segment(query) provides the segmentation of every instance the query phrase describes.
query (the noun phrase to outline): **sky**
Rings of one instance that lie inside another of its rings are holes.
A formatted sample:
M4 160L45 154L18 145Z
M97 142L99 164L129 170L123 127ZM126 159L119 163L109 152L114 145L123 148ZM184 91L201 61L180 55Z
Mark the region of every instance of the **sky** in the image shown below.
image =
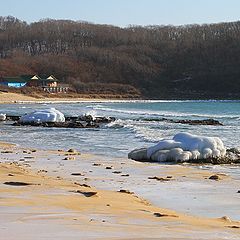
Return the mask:
M235 21L240 20L240 0L0 0L0 16L6 16L10 15L16 17L29 23L37 21L47 18L56 19L62 19L81 20L99 24L108 24L122 27L126 27L130 25L171 25L198 24Z

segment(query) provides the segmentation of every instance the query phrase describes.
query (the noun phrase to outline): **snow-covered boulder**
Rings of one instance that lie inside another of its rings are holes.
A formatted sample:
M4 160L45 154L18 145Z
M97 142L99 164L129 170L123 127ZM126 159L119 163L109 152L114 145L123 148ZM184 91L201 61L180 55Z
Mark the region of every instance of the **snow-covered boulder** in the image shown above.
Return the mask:
M216 137L209 137L193 135L189 133L178 133L171 139L162 140L157 144L151 147L147 148L147 150L137 149L129 153L129 158L136 160L143 161L145 156L147 158L144 160L152 161L167 162L165 161L186 162L192 160L200 159L219 158L223 158L226 154L226 149L223 144L220 138Z
M6 119L6 114L0 113L0 121L5 121Z
M24 115L20 118L19 122L24 123L37 123L54 122L65 122L65 119L64 114L54 108L49 108L51 109L37 110L31 113Z

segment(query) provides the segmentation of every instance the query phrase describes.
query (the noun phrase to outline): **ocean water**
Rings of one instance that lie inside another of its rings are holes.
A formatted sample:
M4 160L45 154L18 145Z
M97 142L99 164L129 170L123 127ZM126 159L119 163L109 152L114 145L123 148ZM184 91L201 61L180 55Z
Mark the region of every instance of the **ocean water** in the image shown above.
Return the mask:
M116 102L107 101L105 102L63 103L21 104L4 104L0 105L0 113L19 115L27 113L37 109L43 109L53 107L61 111L66 115L77 115L90 114L94 116L108 116L115 117L116 121L105 125L97 129L70 129L46 128L23 126L18 127L12 126L8 123L0 123L0 141L12 142L27 147L47 149L63 149L74 148L80 151L85 152L116 157L126 157L130 150L140 147L149 146L164 138L168 138L180 132L188 132L194 134L220 137L223 141L226 147L236 147L240 146L240 101L114 101ZM205 119L212 118L221 122L224 126L195 126L164 122L156 120L161 118L174 119Z

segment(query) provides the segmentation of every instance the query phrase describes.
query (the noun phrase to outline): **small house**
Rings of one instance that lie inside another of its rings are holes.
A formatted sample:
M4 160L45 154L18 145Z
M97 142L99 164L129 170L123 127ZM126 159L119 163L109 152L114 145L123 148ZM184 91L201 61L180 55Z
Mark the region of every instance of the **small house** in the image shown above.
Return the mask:
M21 78L25 79L27 82L27 86L32 87L57 87L58 85L58 79L52 75L48 76L40 75L42 76L36 75L21 75Z
M0 80L0 84L3 85L10 87L14 87L18 88L26 86L29 87L38 87L42 88L45 92L53 93L66 92L69 90L69 86L65 84L63 84L59 85L59 81L55 76L51 75L22 75L18 77L1 77Z

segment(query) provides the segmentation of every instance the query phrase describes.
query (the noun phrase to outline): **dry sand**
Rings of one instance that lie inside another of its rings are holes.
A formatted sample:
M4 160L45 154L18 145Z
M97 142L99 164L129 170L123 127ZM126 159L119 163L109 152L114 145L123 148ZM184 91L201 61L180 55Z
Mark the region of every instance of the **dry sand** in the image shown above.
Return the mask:
M157 207L133 193L105 190L101 190L92 186L83 185L86 181L72 177L67 177L62 173L52 169L57 175L51 173L51 161L54 154L62 159L69 153L53 151L40 151L24 150L16 146L1 143L0 148L1 152L0 175L0 239L79 239L235 239L239 239L240 223L226 218L212 219L187 215L179 212ZM173 167L165 170L175 178L182 174L187 178L198 178L202 175L198 170L188 172L184 167ZM92 160L92 155L73 155L84 163ZM95 178L94 169L101 167L100 161L92 165L88 178ZM61 164L61 168L67 167L67 163L77 162L68 160L65 164ZM40 154L43 158L35 164ZM43 159L47 159L50 164L44 164ZM36 166L41 167L37 172ZM204 175L210 174L204 171ZM107 177L101 176L107 181ZM140 169L144 166L139 164ZM21 157L23 152L25 157ZM32 168L31 161L34 163Z
M103 98L63 98L65 97L57 98L52 97L46 98L36 98L29 96L23 94L11 93L0 92L0 104L15 103L36 103L55 102L79 102L96 102L109 101L109 99ZM111 101L117 101L119 100L114 99Z

